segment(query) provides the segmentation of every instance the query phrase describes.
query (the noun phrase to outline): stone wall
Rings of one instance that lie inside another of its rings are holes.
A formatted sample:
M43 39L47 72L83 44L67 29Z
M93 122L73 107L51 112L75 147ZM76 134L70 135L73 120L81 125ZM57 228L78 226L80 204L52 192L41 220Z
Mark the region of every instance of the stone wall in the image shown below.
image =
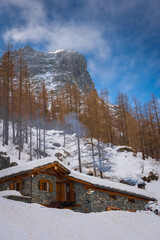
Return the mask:
M40 173L40 174L34 177L35 176L30 176L22 179L22 188L20 191L20 193L24 196L29 196L32 198L32 202L37 203L49 205L50 204L53 197L54 196L56 196L56 178L52 176L46 175ZM53 192L44 191L39 189L39 181L40 179L44 179L49 180L52 182L53 186ZM0 191L10 189L10 183L12 182L10 182L6 183L0 184Z
M31 192L32 186L32 182L30 181L32 181L31 177L25 177L27 178L23 178L22 181L22 189L20 191L22 195L27 196L31 196L32 195Z
M56 179L57 181L56 177L47 175L45 174L40 173L40 174L34 177L32 177L32 202L43 204L49 205L51 202L54 195L56 198ZM44 179L49 180L52 182L53 186L53 190L52 192L44 191L39 189L39 181L40 179Z
M20 191L21 194L25 196L31 196L31 188L32 184L31 186L31 181L30 177L25 177L27 178L23 178L22 181L22 189ZM6 182L8 183L4 183L0 184L0 191L6 190L10 190L10 183L12 182Z
M116 199L111 198L109 194L105 192L95 191L91 191L90 195L91 203L91 210L92 212L96 212L105 211L107 207L115 207L119 208L123 210L143 210L147 202L143 200L140 200L134 199L134 202L130 202L128 199L128 197L116 195L115 198Z
M81 206L74 207L73 210L75 211L87 213L92 212L97 212L106 211L107 207L115 207L119 208L123 210L143 210L145 205L147 204L147 202L143 200L137 200L136 198L134 203L133 203L129 201L127 197L123 196L116 195L116 198L114 199L110 197L109 193L100 191L95 191L87 189L84 189L84 185L80 183L76 183L75 181L74 186L74 191L76 191L76 204Z
M10 188L9 189L9 184L7 183L1 183L0 186L0 191L9 190Z
M73 207L74 212L75 211L78 212L82 212L87 213L91 212L91 202L90 195L86 193L89 191L86 189L84 189L84 185L80 183L74 182L74 191L76 194L76 200L75 205L79 205L81 206Z
M106 211L107 207L115 207L119 208L123 210L143 210L145 205L147 204L147 201L135 199L134 203L129 201L127 197L123 196L116 195L116 197L114 200L107 192L97 191L89 189L85 189L83 184L76 182L74 182L74 191L76 196L75 207L73 207L73 210L79 212L87 213L92 212L97 212ZM40 173L40 174L36 176L32 176L24 178L22 182L22 190L20 191L22 195L32 197L32 202L49 205L54 197L56 202L56 181L57 181L56 177L47 175ZM52 182L53 186L53 190L52 192L40 190L39 187L39 183L40 179L44 179L49 180ZM5 183L0 185L0 190L4 190L9 189L10 185L10 183Z

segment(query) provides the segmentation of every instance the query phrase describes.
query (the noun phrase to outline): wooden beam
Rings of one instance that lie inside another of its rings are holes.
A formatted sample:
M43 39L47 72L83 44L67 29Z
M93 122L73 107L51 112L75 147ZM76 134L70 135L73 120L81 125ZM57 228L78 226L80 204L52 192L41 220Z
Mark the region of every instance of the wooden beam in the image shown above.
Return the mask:
M117 210L122 211L122 209L116 207L108 206L106 210L109 211L113 210Z
M22 175L15 176L8 178L2 179L1 178L0 183L9 182L20 180L31 175L27 174L24 174Z
M53 169L51 170L55 172L56 171L63 173L69 173L70 171L62 167L60 164L56 163L51 163L53 164L49 164L45 166L39 167L36 168L32 170L32 174L38 171L46 170L49 169Z
M68 176L65 175L64 177L73 181L75 181L83 184L87 184L88 186L92 186L93 184L86 182L82 180L76 179L72 177Z
M42 173L48 175L57 177L55 176L57 175L46 171L39 171Z

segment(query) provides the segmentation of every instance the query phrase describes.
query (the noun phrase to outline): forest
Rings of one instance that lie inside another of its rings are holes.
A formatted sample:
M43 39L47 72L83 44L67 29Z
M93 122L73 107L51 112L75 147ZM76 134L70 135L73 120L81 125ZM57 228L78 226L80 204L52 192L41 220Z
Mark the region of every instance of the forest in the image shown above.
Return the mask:
M60 129L64 131L64 146L65 144L65 134L76 132L78 141L79 159L80 163L80 146L79 142L82 137L90 139L90 143L93 147L93 139L96 139L99 147L101 143L108 143L114 145L130 146L133 150L134 154L138 152L142 152L142 159L150 157L160 161L160 108L159 103L153 94L147 103L143 104L133 97L131 100L125 93L118 93L115 105L109 103L109 95L107 89L98 94L94 87L91 91L87 91L83 92L78 89L76 85L70 82L66 83L62 89L47 91L44 78L41 89L37 89L34 81L29 78L29 69L23 58L23 51L19 50L18 56L15 57L12 47L9 43L3 52L3 55L0 60L0 120L2 128L0 132L0 136L4 145L8 145L10 140L18 146L19 154L19 159L21 159L21 154L25 142L30 146L30 160L32 160L33 151L32 146L32 132L34 127L36 130L36 150L37 158L45 154L46 138L45 140L46 131L52 129ZM11 129L12 134L9 133L9 129ZM92 152L94 159L94 148ZM81 171L81 166L79 170Z

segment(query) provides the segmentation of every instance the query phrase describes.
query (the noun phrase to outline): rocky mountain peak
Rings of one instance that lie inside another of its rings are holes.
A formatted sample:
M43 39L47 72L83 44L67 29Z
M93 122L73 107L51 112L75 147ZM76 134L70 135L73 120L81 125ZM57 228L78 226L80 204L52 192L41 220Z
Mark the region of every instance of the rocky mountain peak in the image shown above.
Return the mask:
M22 51L26 52L27 53L36 51L28 45L26 45L23 49L22 47Z
M87 64L84 56L75 51L71 50L58 50L54 52L43 52L37 51L33 49L29 46L26 46L22 49L25 62L27 62L29 69L30 78L31 78L39 88L44 80L48 90L55 90L59 89L64 86L65 82L75 83L82 92L86 89L91 89L94 85L94 84L87 70Z

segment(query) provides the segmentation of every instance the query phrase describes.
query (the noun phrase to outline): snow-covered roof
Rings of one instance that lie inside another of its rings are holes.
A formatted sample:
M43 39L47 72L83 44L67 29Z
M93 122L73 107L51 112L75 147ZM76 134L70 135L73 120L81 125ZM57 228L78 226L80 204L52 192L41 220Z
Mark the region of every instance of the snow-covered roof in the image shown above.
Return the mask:
M120 192L127 193L125 194L137 196L144 198L148 198L155 199L154 196L154 194L143 189L138 188L134 186L132 186L125 184L117 182L111 181L112 180L103 179L91 176L89 176L85 174L80 173L73 170L72 170L69 176L75 179L77 179L85 182L90 183L100 188L103 188L111 191Z
M117 192L122 192L131 195L138 196L144 198L155 200L154 196L153 195L155 194L145 191L147 190L137 188L137 187L127 185L122 183L116 182L111 181L106 179L102 179L97 177L90 176L82 173L80 173L70 168L58 160L54 160L53 157L49 157L43 159L31 161L24 164L20 166L17 166L5 169L0 171L0 180L6 178L7 178L13 175L19 175L28 171L41 167L55 163L57 163L67 170L68 172L68 176L76 180L80 180L86 183L90 183L97 187Z
M58 162L61 166L62 166L67 170L68 170L64 164L58 160L54 160L53 157L50 157L46 158L30 161L22 165L20 165L4 169L0 171L0 179L14 175L21 173L23 173L37 168L42 167L46 165L47 165Z

